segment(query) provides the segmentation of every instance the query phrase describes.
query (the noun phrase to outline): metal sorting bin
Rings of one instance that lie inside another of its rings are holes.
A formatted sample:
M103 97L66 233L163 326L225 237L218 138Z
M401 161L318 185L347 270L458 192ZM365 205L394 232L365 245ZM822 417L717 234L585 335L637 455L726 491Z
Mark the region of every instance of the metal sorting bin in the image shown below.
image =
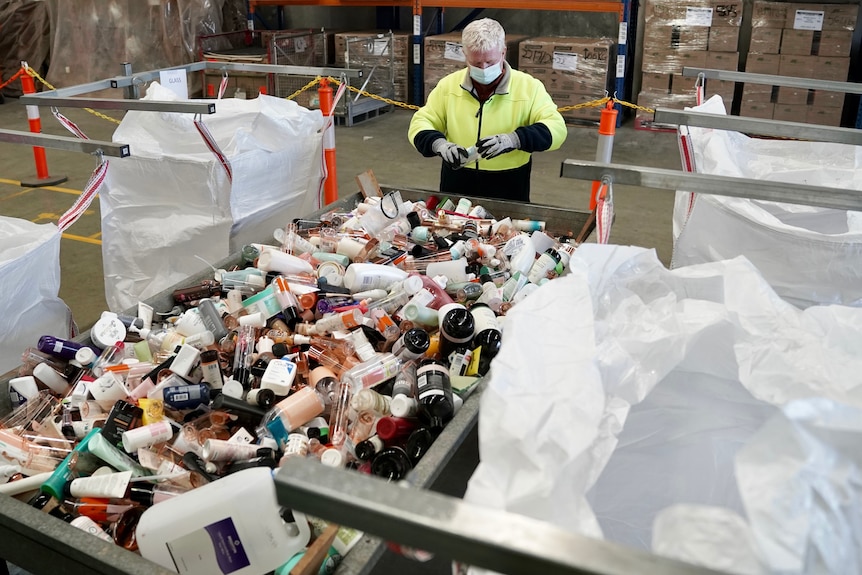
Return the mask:
M134 553L101 540L8 496L0 496L0 557L35 574L54 572L60 566L65 574L141 574L172 573ZM417 488L428 488L443 471L453 455L477 423L479 402L482 382L464 402L461 408L406 479ZM546 221L546 229L555 232L578 232L588 219L589 212L555 207L466 196L475 204L481 204L498 218L528 219ZM383 554L386 545L378 538L365 536L344 558L336 573L354 575L370 573ZM212 277L211 269L204 269L178 284L145 301L158 312L169 311L175 304L171 295L174 290ZM350 211L362 198L361 194L355 193L304 217L313 218L335 210ZM0 416L9 413L11 406L8 391L8 380L18 375L16 370L0 376ZM384 192L399 190L405 200L420 200L438 192L382 186ZM240 254L234 254L213 265L225 269L240 263ZM260 230L262 243L271 242L270 230ZM87 331L75 339L90 343ZM21 342L22 351L37 342Z

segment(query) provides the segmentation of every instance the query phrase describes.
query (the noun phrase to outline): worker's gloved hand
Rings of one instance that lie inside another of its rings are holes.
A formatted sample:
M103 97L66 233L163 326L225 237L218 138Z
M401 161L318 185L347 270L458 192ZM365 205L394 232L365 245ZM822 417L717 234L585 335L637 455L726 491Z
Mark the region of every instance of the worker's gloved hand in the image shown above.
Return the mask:
M480 156L485 159L490 159L509 152L519 149L521 144L519 138L515 132L504 134L500 134L480 139L477 145Z
M432 151L441 157L451 169L459 169L464 166L468 157L468 153L465 148L454 143L448 141L443 138L440 138L432 143Z

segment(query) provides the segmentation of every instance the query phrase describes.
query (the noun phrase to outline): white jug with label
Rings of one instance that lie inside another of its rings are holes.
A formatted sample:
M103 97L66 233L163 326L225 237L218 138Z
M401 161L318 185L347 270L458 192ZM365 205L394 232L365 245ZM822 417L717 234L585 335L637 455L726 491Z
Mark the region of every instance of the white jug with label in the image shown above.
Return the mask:
M310 530L305 516L295 511L296 524L285 523L281 517L271 468L261 467L246 469L152 506L142 514L136 532L140 553L145 558L182 574L201 575L225 574L238 575L257 575L269 572L288 561L295 553L306 547L310 538Z

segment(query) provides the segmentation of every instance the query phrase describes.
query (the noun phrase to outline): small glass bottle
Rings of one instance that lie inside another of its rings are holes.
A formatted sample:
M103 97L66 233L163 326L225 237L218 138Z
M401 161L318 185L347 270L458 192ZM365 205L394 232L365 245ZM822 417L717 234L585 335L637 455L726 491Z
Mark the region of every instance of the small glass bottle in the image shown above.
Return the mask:
M440 363L434 360L424 360L417 370L417 390L418 412L419 418L434 430L440 429L454 416L454 403L448 369Z
M473 338L475 323L470 311L458 304L453 304L458 307L450 308L441 319L440 324L440 354L445 360L457 347L465 345Z
M371 472L375 475L382 477L390 481L397 481L403 479L412 468L412 464L409 457L401 447L393 446L385 448L374 456L371 466Z

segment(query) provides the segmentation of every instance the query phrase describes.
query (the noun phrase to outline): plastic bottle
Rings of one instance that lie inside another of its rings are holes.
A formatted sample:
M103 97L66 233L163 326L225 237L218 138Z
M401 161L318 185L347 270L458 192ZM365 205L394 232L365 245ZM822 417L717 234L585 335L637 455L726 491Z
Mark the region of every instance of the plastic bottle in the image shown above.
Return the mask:
M324 412L326 404L323 397L313 387L305 387L276 404L273 408L264 415L262 423L278 442L286 441L289 433Z
M351 399L351 406L356 412L360 413L366 411L370 411L379 416L387 416L390 412L391 397L377 392L372 389L368 388L359 390Z
M45 353L58 358L69 360L74 359L77 351L85 345L71 340L59 338L52 336L46 335L40 337L37 344L37 348L40 352Z
M448 369L440 363L434 360L425 360L417 369L417 399L419 404L418 411L419 418L433 429L440 429L454 416L454 409L452 392Z
M139 520L136 533L140 552L143 557L171 570L178 564L183 564L185 573L198 574L229 572L233 575L248 575L272 571L308 544L310 532L305 516L295 511L295 532L288 528L280 515L271 469L258 467L243 470L153 506L144 512Z
M391 353L380 353L370 360L362 363L350 369L343 374L341 379L351 385L355 393L361 389L375 386L394 377L400 369L401 361Z
M343 279L345 287L349 289L352 293L359 292L371 289L387 289L391 284L405 279L408 273L394 266L369 263L356 263L349 266L345 272Z
M539 280L546 278L548 273L554 270L561 260L560 252L552 248L547 248L533 264L529 271L528 276L529 281L535 284L539 283Z

